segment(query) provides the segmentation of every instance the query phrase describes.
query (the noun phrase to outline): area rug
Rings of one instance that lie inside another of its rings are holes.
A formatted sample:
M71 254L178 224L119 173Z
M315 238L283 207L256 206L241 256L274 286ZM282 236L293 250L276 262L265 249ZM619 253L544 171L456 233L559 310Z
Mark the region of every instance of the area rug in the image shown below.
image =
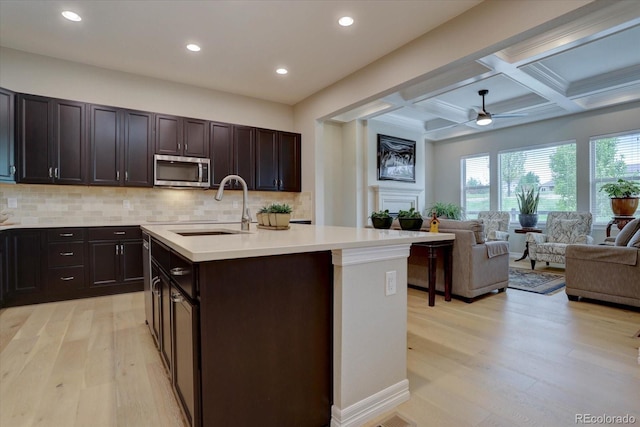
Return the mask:
M509 267L509 288L542 294L549 295L561 290L565 285L565 278L563 275L537 271L528 269L513 268Z

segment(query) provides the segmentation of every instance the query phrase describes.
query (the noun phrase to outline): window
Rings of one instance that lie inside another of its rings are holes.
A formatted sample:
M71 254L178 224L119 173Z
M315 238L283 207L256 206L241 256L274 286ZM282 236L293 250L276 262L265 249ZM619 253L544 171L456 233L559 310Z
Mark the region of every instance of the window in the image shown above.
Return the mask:
M546 214L551 211L576 211L576 142L564 142L537 148L502 152L498 154L500 173L500 210L512 212L511 221L517 221L518 207L515 192L522 187L540 188L540 201L538 207L538 220L542 223L546 222Z
M590 158L591 163L590 174L591 210L594 218L594 224L606 224L613 216L609 199L606 193L599 191L601 186L606 183L615 181L619 178L631 180L640 180L640 130L629 133L596 137L590 140L591 153Z
M475 217L479 211L490 210L490 164L489 155L478 156L462 158L461 162L462 180L463 186L461 203L467 217Z

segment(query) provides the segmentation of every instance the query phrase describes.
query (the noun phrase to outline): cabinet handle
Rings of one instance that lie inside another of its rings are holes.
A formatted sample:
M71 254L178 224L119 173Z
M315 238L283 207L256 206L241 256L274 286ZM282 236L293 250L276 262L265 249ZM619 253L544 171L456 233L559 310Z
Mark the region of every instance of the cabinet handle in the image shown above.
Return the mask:
M124 235L127 233L123 231L117 231L112 233L115 235Z
M16 167L13 165L11 165L10 168L10 172L12 176L15 176L16 171Z
M128 171L125 171L125 181L129 182L128 181L129 179L128 176Z
M58 179L60 178L59 173L59 169L57 166L54 170L54 178Z
M275 178L273 181L273 185L276 186L277 186L277 181Z
M184 145L184 148L185 154L188 150L188 145L186 142Z
M178 150L181 150L181 145L179 142L177 146Z
M149 244L145 239L143 242L143 248L148 250L149 248Z
M49 167L49 178L53 178L53 168L51 167Z
M159 277L157 276L153 278L151 282L151 292L153 292L156 296L160 296L160 292L159 289L156 288L156 285L161 281Z
M72 256L75 254L72 252L60 252L60 255L63 256Z
M115 245L115 255L119 255L119 245Z
M279 180L279 187L282 187L283 185L283 181L281 180Z
M72 233L59 233L59 237L72 237L75 235Z
M119 181L120 179L120 175L119 171L120 170L116 171L116 181Z
M124 246L122 243L120 246L120 255L123 255L124 251Z
M69 281L74 279L74 276L70 276L68 277L61 277L59 278L63 281Z
M172 302L176 303L180 303L184 301L184 299L181 294L176 292L177 293L173 293L171 298Z
M191 270L187 269L177 267L172 269L171 268L170 272L172 276L184 276L190 274L190 271Z

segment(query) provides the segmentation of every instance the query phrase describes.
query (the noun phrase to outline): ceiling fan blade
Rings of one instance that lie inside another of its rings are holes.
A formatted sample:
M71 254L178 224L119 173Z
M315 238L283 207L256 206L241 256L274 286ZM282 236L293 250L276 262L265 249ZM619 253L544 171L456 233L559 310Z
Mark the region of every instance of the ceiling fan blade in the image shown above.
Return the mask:
M525 113L516 113L508 114L510 113L507 113L503 114L492 114L492 117L495 118L510 118L525 117L529 115Z

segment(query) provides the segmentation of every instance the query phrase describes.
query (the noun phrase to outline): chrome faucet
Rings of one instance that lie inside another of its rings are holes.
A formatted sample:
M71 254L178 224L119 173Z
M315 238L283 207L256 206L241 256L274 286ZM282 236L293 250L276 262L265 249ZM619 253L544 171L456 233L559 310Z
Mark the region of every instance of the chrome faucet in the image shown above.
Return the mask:
M249 210L247 206L248 202L248 192L247 185L244 179L238 175L229 175L224 177L220 183L219 188L214 199L218 201L222 200L223 195L224 187L227 182L231 180L235 180L241 184L243 191L243 202L241 222L241 230L249 230L249 226L251 221L251 218Z

